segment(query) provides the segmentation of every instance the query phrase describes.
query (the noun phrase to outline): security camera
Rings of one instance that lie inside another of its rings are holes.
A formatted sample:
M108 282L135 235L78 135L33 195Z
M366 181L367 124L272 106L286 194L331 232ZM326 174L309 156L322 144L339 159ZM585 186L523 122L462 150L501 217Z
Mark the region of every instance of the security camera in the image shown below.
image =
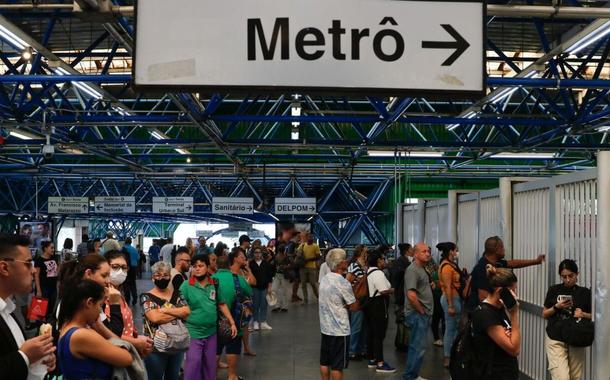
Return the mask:
M49 144L47 144L43 146L42 150L42 154L45 159L49 159L52 158L55 152L54 150L54 146Z

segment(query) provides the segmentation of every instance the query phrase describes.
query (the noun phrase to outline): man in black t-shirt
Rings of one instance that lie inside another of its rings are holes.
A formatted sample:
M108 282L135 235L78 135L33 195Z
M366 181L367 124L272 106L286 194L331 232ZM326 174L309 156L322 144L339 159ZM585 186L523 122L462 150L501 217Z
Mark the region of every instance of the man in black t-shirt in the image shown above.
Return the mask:
M175 259L174 257L175 266L171 270L171 279L170 283L174 293L172 297L172 300L176 299L181 285L187 278L186 274L190 268L191 262L190 250L186 247L180 247L176 250Z
M489 264L499 268L508 268L512 269L528 267L535 265L540 265L545 260L545 254L540 254L536 259L526 260L505 260L505 251L502 239L497 236L488 238L485 242L485 250L483 256L475 266L471 273L471 290L470 295L466 303L466 311L472 311L484 299L488 296L490 289L489 282L486 273L486 265Z

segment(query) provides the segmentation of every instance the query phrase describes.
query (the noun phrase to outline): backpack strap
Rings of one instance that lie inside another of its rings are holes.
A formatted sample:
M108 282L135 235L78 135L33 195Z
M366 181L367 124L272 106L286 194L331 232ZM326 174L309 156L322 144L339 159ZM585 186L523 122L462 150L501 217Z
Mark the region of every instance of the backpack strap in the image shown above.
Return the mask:
M380 271L380 269L376 268L365 274L365 281L367 281L367 288L369 295L370 298L375 297L379 292L377 289L373 295L370 295L370 291L368 288L368 276L372 273L376 271Z

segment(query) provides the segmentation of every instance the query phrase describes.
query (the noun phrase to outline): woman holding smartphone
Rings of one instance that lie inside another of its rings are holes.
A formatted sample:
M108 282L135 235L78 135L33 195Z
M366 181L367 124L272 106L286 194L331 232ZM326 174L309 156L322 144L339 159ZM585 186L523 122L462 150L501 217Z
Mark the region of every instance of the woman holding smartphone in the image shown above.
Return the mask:
M592 302L591 297L591 290L577 285L578 275L578 267L574 260L566 259L559 264L559 274L563 283L552 286L548 289L544 304L543 317L548 320L546 331L545 346L549 363L549 372L553 380L581 380L586 356L586 348L571 346L562 341L562 335L561 322L573 318L591 319Z
M511 270L487 265L486 269L490 287L489 295L483 301L473 312L473 332L476 351L481 363L478 379L511 380L518 380L519 376L518 362L517 358L520 350L519 306L515 292L517 287L517 278Z

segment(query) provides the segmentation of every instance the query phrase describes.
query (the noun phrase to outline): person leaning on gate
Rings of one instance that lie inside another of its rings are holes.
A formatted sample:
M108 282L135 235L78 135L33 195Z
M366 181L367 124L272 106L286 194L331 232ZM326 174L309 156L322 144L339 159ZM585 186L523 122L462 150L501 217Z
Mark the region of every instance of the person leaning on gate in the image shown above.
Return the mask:
M584 333L579 331L574 326L584 325L592 319L592 301L590 289L577 285L578 277L578 267L575 261L566 258L559 265L559 275L563 283L552 286L548 289L544 304L543 317L548 320L545 339L545 348L549 364L549 372L553 380L582 380L586 356L586 347L579 347L574 344L581 346L588 345L589 342L581 343L572 342L569 335L565 333L566 328L583 337ZM579 319L584 319L579 323L574 323Z
M540 254L536 259L516 260L505 260L505 250L503 242L501 238L497 236L489 237L485 242L485 250L483 256L475 266L472 271L471 276L471 290L470 295L465 304L465 309L470 312L475 309L477 305L489 295L490 287L486 272L486 265L492 265L497 268L505 268L514 269L527 267L542 264L545 259L545 254Z

